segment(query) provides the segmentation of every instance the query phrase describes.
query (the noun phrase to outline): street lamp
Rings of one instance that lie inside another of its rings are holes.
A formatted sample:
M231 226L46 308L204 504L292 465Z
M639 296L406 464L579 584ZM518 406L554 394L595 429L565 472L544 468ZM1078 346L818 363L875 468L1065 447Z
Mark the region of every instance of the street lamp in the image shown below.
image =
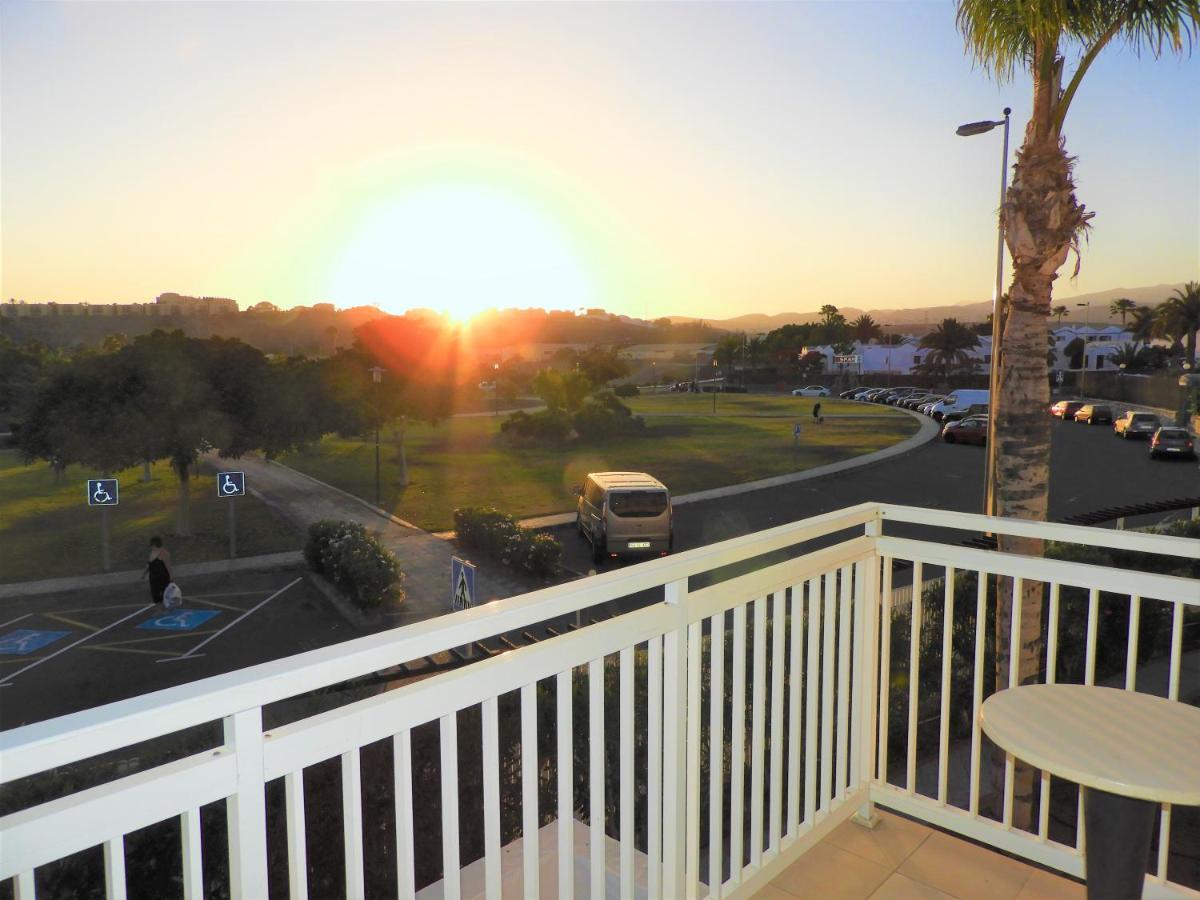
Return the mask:
M498 416L499 412L498 405L498 375L500 367L500 362L493 363L493 397L494 415Z
M1085 388L1087 365L1087 344L1088 332L1090 329L1090 301L1076 303L1076 307L1085 307L1085 331L1083 335L1083 350L1081 360L1082 364L1079 382L1079 387L1080 399L1086 399Z
M374 391L375 395L375 500L376 507L380 506L380 446L379 433L381 412L380 395L380 387L385 369L376 365L368 370L372 376L372 380L375 385Z
M995 489L996 453L996 442L995 438L997 391L999 380L999 371L1001 320L999 305L1003 283L1004 245L1004 231L1003 216L999 215L998 222L997 261L993 308L992 350L989 374L989 402L992 411L988 418L985 460L985 514L993 515L997 514ZM955 131L959 136L968 137L986 133L1000 126L1004 129L1003 137L1000 191L1000 207L1004 204L1007 188L1008 150L1011 108L1005 107L1004 118L996 121L986 120L960 125Z

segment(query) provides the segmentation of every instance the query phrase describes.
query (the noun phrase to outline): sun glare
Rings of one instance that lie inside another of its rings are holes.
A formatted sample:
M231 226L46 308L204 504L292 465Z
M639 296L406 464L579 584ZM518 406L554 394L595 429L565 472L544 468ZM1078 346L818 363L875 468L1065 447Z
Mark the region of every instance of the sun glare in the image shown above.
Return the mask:
M493 186L467 183L441 183L408 190L374 207L361 218L334 259L326 295L340 306L373 304L392 313L418 307L443 311L462 323L487 308L528 307L571 309L594 304L595 280L565 226L514 195Z

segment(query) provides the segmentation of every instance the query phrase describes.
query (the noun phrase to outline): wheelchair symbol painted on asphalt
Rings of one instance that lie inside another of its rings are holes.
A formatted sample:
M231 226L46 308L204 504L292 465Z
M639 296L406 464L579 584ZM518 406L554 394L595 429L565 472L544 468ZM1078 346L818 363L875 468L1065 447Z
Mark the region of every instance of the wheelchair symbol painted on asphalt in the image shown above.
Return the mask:
M119 500L119 488L117 479L90 479L87 483L88 506L110 506L117 505Z
M23 656L40 649L68 635L70 631L49 631L26 629L21 629L9 633L0 637L0 654Z
M167 630L190 631L219 614L218 610L179 610L161 614L138 625L138 629L151 630Z
M218 472L217 487L219 497L231 497L244 496L246 492L244 472L236 471Z

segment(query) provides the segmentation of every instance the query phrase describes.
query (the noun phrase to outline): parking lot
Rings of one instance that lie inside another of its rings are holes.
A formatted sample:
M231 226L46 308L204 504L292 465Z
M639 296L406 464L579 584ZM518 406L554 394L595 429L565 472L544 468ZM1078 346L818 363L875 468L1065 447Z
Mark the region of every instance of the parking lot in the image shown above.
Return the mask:
M6 729L347 640L361 634L344 621L311 583L304 568L241 572L185 579L183 606L166 611L149 603L145 583L97 588L7 600L0 618L0 729Z

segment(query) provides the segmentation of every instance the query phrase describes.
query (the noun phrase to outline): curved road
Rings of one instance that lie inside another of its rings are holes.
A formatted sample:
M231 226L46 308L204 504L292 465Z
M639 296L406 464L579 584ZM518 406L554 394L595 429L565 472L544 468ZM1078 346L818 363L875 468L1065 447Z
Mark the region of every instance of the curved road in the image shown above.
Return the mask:
M676 548L690 549L859 503L877 501L969 512L982 510L984 454L982 447L943 444L940 438L908 454L859 469L789 485L678 506L675 512ZM1149 461L1146 441L1116 439L1109 426L1092 427L1054 420L1052 431L1050 519L1058 520L1066 516L1112 506L1154 500L1167 500L1200 494L1200 472L1195 461ZM587 543L569 525L554 530L564 542L566 566L582 573L592 567Z

